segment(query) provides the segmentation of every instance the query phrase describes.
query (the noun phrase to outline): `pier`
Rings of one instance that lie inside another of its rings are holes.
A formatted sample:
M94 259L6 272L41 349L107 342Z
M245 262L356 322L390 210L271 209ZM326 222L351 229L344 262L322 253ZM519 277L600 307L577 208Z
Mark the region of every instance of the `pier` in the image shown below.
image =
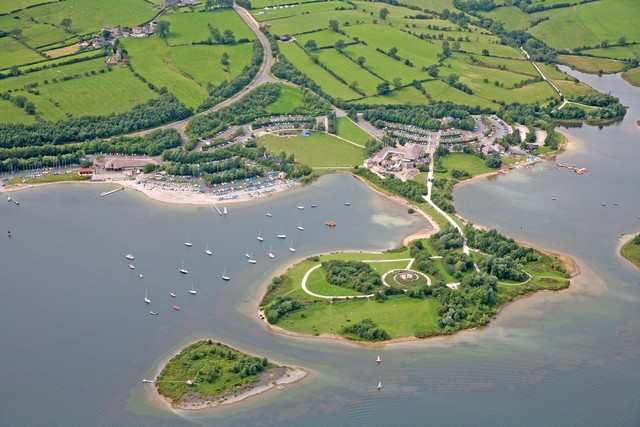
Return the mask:
M554 164L560 168L565 168L571 170L580 175L584 174L584 173L588 172L588 169L583 167L583 168L578 167L565 162L558 162L541 158L538 157L537 160L542 161L548 162Z
M110 191L101 193L100 196L101 197L107 196L116 192L124 190L124 187L121 187Z
M219 214L220 215L221 215L222 217L223 213L214 203L213 206L215 209Z

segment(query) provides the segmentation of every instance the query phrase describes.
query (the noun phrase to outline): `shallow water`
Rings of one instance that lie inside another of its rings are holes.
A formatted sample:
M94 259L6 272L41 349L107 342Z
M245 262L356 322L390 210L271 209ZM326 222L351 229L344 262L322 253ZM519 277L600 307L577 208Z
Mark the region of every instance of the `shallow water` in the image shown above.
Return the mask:
M75 184L17 193L21 207L0 203L0 227L11 228L14 238L0 240L3 298L0 363L0 425L13 425L395 425L640 425L640 312L638 308L640 273L615 254L620 233L640 232L639 171L640 148L636 123L640 109L640 95L616 76L590 77L597 88L607 88L633 108L622 123L603 128L585 127L566 130L576 140L561 160L589 168L585 176L547 166L517 171L495 180L481 180L455 189L457 211L474 222L493 227L517 239L576 256L583 273L562 293L541 293L508 306L489 327L448 337L372 348L337 341L294 338L271 333L255 317L255 307L269 278L296 260L314 253L348 249L377 250L398 245L405 235L425 226L425 222L373 193L347 175L328 176L306 188L242 206L230 205L228 217L219 217L212 208L163 205L128 191L100 199L102 188ZM223 409L173 414L151 399L151 388L140 383L174 352L197 337L211 337L246 351L312 370L311 376L300 384ZM287 251L290 241L274 239L281 226L294 237L295 257ZM174 285L182 311L173 313L168 292ZM122 253L136 254L136 271L130 271ZM250 267L242 256L248 248L259 261ZM314 198L320 207L296 210L299 200L308 205ZM225 283L218 278L225 266L233 281ZM272 264L265 255L272 243L277 257ZM186 292L193 279L199 294L194 298ZM177 272L182 259L190 271L186 277ZM142 301L145 286L149 286L150 307ZM329 219L339 222L334 230L321 225ZM260 228L267 241L260 245L255 238ZM208 257L202 252L208 242L215 255ZM294 230L302 215L305 232ZM182 245L188 233L194 247ZM160 316L149 316L148 309L158 309ZM379 353L384 361L379 367L374 360ZM348 208L342 205L346 197L354 204ZM269 207L274 215L270 220L264 214Z

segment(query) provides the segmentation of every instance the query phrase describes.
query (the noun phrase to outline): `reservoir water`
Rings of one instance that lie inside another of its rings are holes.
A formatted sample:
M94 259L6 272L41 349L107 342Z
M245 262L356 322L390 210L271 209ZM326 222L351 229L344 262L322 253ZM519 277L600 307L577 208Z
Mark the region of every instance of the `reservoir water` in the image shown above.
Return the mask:
M13 237L0 239L0 283L2 287L0 374L0 425L498 425L640 425L640 344L640 272L617 255L620 234L640 232L640 132L634 123L640 117L640 93L616 76L578 76L581 80L621 98L630 108L624 121L608 126L565 129L573 141L561 160L590 169L582 176L542 164L492 180L478 180L454 190L457 211L475 223L493 227L517 239L574 256L583 272L562 293L541 293L508 306L489 327L444 338L373 348L335 341L294 338L271 333L256 319L255 308L269 279L296 260L320 252L355 249L378 250L397 246L405 235L424 227L425 222L368 190L349 175L326 176L311 186L242 206L228 205L229 215L221 217L212 208L164 205L127 190L101 199L98 194L109 187L74 184L35 189L14 194L21 206L0 202L0 231L12 230ZM228 408L175 414L152 398L152 387L140 382L152 376L162 362L188 342L206 336L248 352L309 369L312 374L301 383ZM125 253L135 253L135 270L129 270ZM247 265L244 254L248 249L259 262ZM225 267L232 280L224 283L219 277ZM327 219L339 223L334 230L322 225ZM283 226L288 239L275 239ZM189 275L177 273L183 260ZM188 295L192 280L199 294ZM271 244L277 259L266 257ZM262 244L255 238L260 230L266 239ZM168 297L172 287L178 295L177 301ZM295 230L301 217L306 230ZM143 302L146 287L152 304ZM296 254L288 251L293 236ZM296 207L300 201L308 207L303 212ZM374 361L379 353L384 361L378 366ZM208 243L214 255L203 254ZM184 246L188 234L193 247ZM176 302L181 312L170 309ZM309 207L314 198L319 207Z

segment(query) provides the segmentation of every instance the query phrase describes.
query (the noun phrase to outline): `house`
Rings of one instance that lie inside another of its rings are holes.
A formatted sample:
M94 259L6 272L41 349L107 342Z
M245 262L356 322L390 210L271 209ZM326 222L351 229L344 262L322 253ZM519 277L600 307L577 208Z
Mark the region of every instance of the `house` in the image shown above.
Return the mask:
M105 64L108 66L113 66L117 65L118 62L114 60L109 57L106 57L105 60Z
M103 169L106 171L120 171L131 170L144 169L145 165L150 163L158 165L156 161L150 158L108 158L101 161L94 161L94 167Z
M93 168L80 168L78 171L78 175L83 176L89 176L93 175Z
M81 49L85 48L89 46L89 43L86 41L82 41L78 43L77 44L80 49Z
M101 49L104 44L104 39L102 38L95 38L91 40L92 47L95 49Z
M277 179L286 179L287 175L287 173L282 171L277 173Z

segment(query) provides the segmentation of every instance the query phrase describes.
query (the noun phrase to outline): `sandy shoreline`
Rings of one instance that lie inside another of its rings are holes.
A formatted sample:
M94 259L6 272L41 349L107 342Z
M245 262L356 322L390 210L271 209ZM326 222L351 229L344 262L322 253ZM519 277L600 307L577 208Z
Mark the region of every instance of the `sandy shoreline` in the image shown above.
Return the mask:
M302 184L297 181L291 186L284 189L281 184L277 187L273 187L273 191L252 196L250 192L242 192L244 191L230 193L226 196L239 195L234 199L217 200L219 196L212 193L203 193L174 191L170 191L158 189L152 184L144 185L133 180L114 180L112 181L65 181L31 184L16 184L0 188L0 193L21 191L33 188L62 184L114 185L128 188L141 193L154 200L165 203L192 205L209 205L218 204L222 205L231 204L263 199L287 190L300 187Z
M255 384L250 388L241 393L221 396L204 396L197 393L192 393L191 396L185 395L182 397L189 396L184 400L175 402L159 393L155 384L144 384L149 386L153 385L153 391L150 392L150 398L175 413L182 410L187 411L209 409L231 405L243 401L248 398L266 393L271 390L282 390L287 385L291 385L300 381L309 375L309 371L298 367L293 367L279 366L279 367L262 372L260 381ZM161 361L153 372L153 380L155 381L169 361L175 357L187 347L198 342L205 340L204 338L199 338L187 343L178 350L169 354ZM276 361L270 360L273 364L282 365ZM249 354L241 350L237 350L244 353Z

